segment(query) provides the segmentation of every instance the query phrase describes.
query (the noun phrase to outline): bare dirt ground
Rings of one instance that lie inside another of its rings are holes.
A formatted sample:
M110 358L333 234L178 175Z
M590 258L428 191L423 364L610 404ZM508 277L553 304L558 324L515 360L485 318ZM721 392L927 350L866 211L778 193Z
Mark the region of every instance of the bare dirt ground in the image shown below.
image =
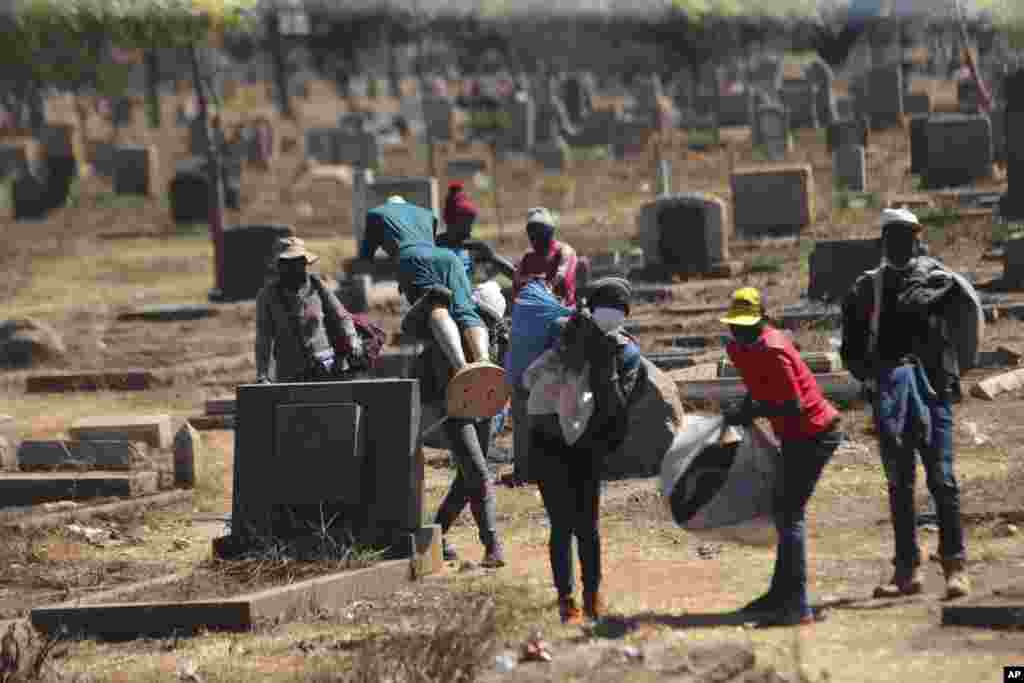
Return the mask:
M801 629L751 630L729 613L764 589L771 573L773 552L694 537L670 523L649 479L608 483L603 502L605 577L613 618L600 629L564 628L558 623L548 564L546 519L535 487L499 490L499 513L510 563L496 572L457 564L388 600L366 603L241 635L207 634L188 640L141 640L126 644L74 642L63 645L57 661L63 669L111 681L171 681L187 662L207 681L268 680L337 680L358 665L358 652L388 635L429 631L487 599L503 614L497 650L516 649L532 632L543 631L555 659L569 659L598 639L630 645L669 641L685 645L726 641L752 646L759 662L792 676L798 668L813 680L856 681L997 681L1004 665L1021 663L1024 633L940 627L941 575L937 565L928 565L928 591L921 597L887 601L870 600L871 589L889 572L892 540L883 478L863 407L852 407L843 417L855 444L842 450L826 470L809 510L811 589L817 603L830 608L827 622ZM165 368L251 353L255 312L252 301L221 306L214 318L180 323L118 323L116 313L147 303L203 303L213 282L211 245L203 234L173 227L164 197L133 201L112 197L108 182L93 177L79 184L77 208L63 209L38 225L2 220L0 255L7 278L0 288L6 317L29 315L51 324L65 337L69 352L64 362L42 369ZM151 513L118 528L125 543L99 546L61 530L31 539L5 536L0 574L0 619L76 594L198 565L209 556L209 543L230 509L233 433L204 431L195 511ZM831 170L822 132L801 131L794 159L813 164L817 220L799 239L732 242L732 254L748 266L736 279L676 282L672 304L637 304L632 318L648 326L639 336L645 352L668 350L672 335L722 333L717 314L683 316L666 311L673 306L723 302L742 283L761 287L771 308L796 302L807 287L807 257L815 239L876 236L876 209L833 209ZM1024 512L1022 462L1024 392L986 403L968 397L957 409L958 467L973 575L978 595L1022 575L1024 547L1001 515ZM280 152L271 173L247 171L243 177L244 209L229 215L229 223L290 223L322 254L321 271L333 275L353 252L349 188L327 184L282 196L279 189L300 164L301 140L296 124L282 123L276 138L298 140L298 148ZM0 412L15 415L23 438L57 437L77 417L95 414L168 412L179 419L201 412L204 399L223 395L253 375L246 370L188 378L150 393L25 395L22 372L3 373ZM577 162L567 174L560 235L585 254L629 245L635 240L635 212L653 195L653 167L646 160ZM528 246L522 228L526 207L548 202L538 174L510 161L499 168L501 217L488 193L475 193L484 210L476 233L511 258ZM988 217L955 217L928 234L933 253L962 271L976 272L981 282L998 276L1002 264L982 260L995 231ZM728 195L730 168L755 160L748 134L727 130L725 148L674 160L675 189ZM906 133L894 130L873 134L869 151L869 190L880 195L917 192L910 177ZM121 139L157 143L165 169L184 154L184 129L145 130L140 122ZM430 519L452 477L444 451L428 450L426 519ZM426 172L426 151L395 149L386 152L385 171L390 175ZM465 514L451 534L464 559L476 561L482 554L471 519ZM321 100L300 103L302 125L330 124L344 106ZM989 326L984 349L1024 339L1022 323L1010 319ZM492 651L484 663L488 680L533 680L549 665L527 664L504 676L494 671ZM807 330L797 334L807 348L827 349L829 335ZM390 333L398 330L397 310L382 307L373 314ZM921 529L927 552L935 551L936 533ZM601 680L655 680L616 672ZM921 473L918 508L929 510ZM101 123L92 121L90 138L106 135ZM115 231L143 236L104 238ZM165 122L173 121L173 102L165 110ZM511 435L504 433L498 444L509 448ZM996 178L979 187L1002 188ZM373 105L394 111L396 102Z

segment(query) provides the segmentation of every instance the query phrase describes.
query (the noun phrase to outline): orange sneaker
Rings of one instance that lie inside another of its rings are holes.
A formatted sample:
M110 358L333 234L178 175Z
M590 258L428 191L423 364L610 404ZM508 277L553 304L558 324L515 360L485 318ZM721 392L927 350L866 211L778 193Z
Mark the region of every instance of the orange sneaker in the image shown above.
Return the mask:
M566 625L579 625L583 623L583 613L577 605L573 596L559 597L559 612L562 623Z

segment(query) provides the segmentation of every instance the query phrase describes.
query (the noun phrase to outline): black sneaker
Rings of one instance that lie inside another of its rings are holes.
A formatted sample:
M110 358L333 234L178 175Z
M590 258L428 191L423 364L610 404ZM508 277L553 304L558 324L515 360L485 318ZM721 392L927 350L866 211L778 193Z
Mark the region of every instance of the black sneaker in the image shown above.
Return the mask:
M774 612L782 607L780 600L769 592L764 594L742 607L737 611L745 613L757 613Z

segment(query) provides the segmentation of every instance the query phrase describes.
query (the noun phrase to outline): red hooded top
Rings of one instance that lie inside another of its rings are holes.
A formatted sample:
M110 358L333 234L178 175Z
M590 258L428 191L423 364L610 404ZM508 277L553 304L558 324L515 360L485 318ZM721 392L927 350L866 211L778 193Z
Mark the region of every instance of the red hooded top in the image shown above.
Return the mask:
M454 181L449 186L449 192L446 199L442 217L445 224L449 226L454 225L461 218L471 218L475 219L478 214L477 208L464 190L464 184L460 181Z

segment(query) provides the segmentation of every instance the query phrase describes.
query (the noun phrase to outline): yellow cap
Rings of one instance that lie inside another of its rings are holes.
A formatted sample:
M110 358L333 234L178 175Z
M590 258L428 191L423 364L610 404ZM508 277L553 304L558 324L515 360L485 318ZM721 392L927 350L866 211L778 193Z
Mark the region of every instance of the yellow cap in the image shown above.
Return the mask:
M750 326L754 325L761 321L762 317L761 299L759 291L752 287L746 287L738 290L733 293L731 305L725 317L721 318L721 322L729 325Z

